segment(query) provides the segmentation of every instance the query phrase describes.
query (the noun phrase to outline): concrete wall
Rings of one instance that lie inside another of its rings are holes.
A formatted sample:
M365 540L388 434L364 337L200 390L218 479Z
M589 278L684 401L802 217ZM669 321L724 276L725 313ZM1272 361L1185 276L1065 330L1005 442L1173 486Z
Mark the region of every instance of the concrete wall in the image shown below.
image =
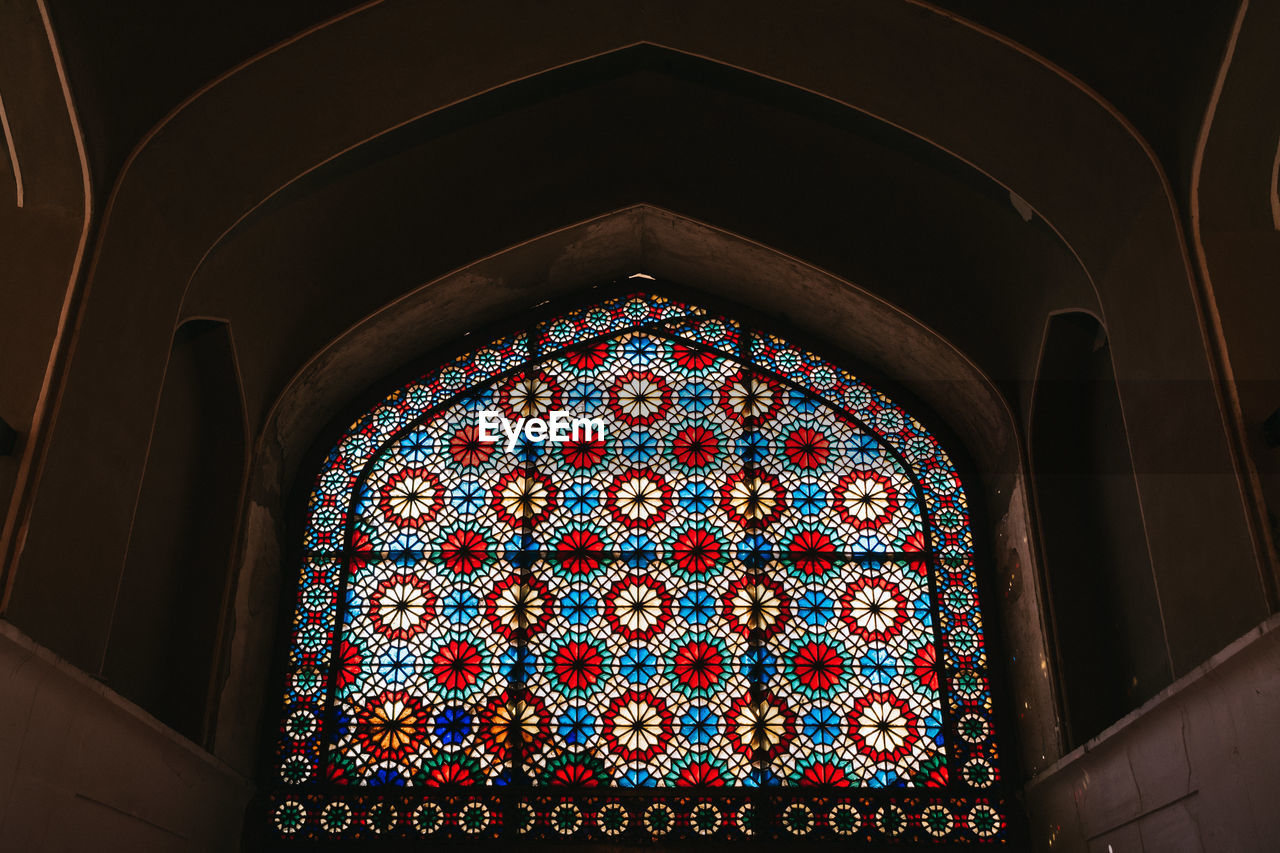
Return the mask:
M0 621L0 808L0 849L11 851L222 851L238 849L246 804L253 788L249 781L139 709L36 644L7 622Z
M1274 616L1093 740L1069 754L1029 783L1027 791L1037 849L1118 853L1142 850L1163 853L1208 853L1275 850L1280 842L1280 810L1276 804L1280 785L1280 742L1275 733L1280 720L1280 619Z

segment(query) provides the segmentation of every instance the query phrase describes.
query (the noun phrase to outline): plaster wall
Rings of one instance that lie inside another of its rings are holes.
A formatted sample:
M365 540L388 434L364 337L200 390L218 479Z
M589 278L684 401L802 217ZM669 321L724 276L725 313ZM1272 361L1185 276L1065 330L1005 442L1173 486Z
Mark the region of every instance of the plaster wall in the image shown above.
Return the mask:
M0 849L11 851L225 851L238 849L245 808L253 788L249 780L28 638L9 623L0 621L0 673L5 687L0 692Z
M1274 617L1256 627L1124 719L1032 780L1027 789L1036 849L1116 853L1139 850L1166 853L1273 850L1280 833L1280 811L1275 808L1275 792L1280 789L1280 744L1275 736L1276 710L1280 703L1280 621Z

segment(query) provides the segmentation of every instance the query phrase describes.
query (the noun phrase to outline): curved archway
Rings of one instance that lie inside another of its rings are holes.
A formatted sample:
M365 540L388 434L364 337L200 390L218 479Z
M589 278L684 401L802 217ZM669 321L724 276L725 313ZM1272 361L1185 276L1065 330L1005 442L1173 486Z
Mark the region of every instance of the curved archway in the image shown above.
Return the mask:
M734 837L780 826L887 840L998 839L1007 829L965 491L945 451L919 421L850 372L772 335L667 297L631 292L543 320L449 362L401 388L356 422L330 454L311 494L292 637L272 815L277 832L329 838L391 833L492 836L508 832L601 838L679 833ZM605 437L558 424L557 410L595 422ZM507 440L486 431L502 420Z

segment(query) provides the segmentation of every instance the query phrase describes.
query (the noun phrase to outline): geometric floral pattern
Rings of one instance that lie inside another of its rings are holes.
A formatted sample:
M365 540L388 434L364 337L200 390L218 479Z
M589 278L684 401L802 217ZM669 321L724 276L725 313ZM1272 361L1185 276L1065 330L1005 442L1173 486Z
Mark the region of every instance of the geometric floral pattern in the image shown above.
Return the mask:
M838 367L781 339L663 296L631 294L560 315L446 364L395 392L355 423L329 455L311 493L289 658L271 823L281 837L488 837L513 833L554 838L680 838L779 835L896 840L1000 841L1007 833L969 521L962 483L935 437L889 398ZM481 441L476 418L487 408L517 419L563 409L605 421L605 436L564 443Z

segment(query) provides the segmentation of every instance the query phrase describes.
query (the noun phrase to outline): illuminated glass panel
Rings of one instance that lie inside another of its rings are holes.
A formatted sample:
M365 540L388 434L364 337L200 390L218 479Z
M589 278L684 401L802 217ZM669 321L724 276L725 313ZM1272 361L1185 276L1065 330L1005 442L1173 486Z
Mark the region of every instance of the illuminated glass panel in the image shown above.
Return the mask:
M819 356L688 304L644 294L618 297L556 317L448 363L400 389L356 422L328 456L311 496L291 644L272 817L280 835L317 838L528 836L627 840L789 835L886 841L1001 840L1006 828L966 499L954 468L933 435L885 395ZM563 411L603 421L604 438L586 432L569 441L482 439L480 413L497 411L514 423Z

